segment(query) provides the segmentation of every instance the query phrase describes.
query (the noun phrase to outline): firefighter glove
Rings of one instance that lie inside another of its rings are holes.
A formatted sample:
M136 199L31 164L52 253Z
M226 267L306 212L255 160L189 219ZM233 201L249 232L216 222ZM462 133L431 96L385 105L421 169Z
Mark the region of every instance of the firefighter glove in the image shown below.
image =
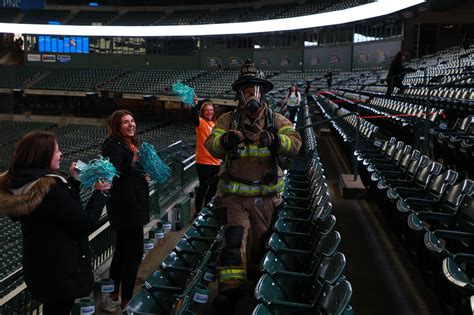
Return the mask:
M226 150L231 150L244 140L244 135L239 131L234 130L230 130L223 135L222 134L221 143L222 147Z
M280 137L276 134L272 132L265 130L263 130L259 132L258 137L258 142L257 146L261 148L266 147L267 147L271 150L274 151L278 149L281 143L281 141Z

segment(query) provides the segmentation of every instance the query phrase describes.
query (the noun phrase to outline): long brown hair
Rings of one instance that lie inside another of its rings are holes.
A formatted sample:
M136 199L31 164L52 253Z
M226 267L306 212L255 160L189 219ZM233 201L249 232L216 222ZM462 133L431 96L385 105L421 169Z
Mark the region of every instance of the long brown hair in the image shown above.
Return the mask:
M58 143L56 135L50 132L42 131L31 131L23 136L16 145L11 164L10 171L21 169L29 169L33 168L40 169L50 169L51 163L55 150L56 144Z
M288 93L287 97L289 98L291 94L292 93L291 88L292 87L294 86L295 88L295 92L294 92L297 97L298 93L298 89L296 85L295 84L291 84L289 90L288 89Z
M122 142L127 142L120 131L120 128L122 123L121 118L126 115L130 115L133 119L134 118L132 114L132 113L127 110L118 110L114 112L108 117L107 124L108 133L110 137L116 139L124 141ZM139 142L139 140L136 134L136 129L134 135L131 139L131 143L136 146L138 146Z
M216 120L216 111L214 106L210 100L204 100L200 108L200 116L204 118L204 111L206 106L210 106L212 107L214 111L213 110L213 115L211 119L211 121L215 122Z

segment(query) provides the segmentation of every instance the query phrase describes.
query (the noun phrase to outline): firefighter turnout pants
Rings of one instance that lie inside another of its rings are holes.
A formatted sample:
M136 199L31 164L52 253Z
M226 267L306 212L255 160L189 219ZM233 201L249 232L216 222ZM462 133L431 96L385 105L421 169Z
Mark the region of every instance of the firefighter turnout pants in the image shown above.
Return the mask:
M251 255L253 259L260 259L264 253L265 245L274 214L282 202L281 195L263 196L245 196L230 194L224 194L217 197L215 208L222 208L224 214L226 213L227 220L225 220L224 245L219 260L218 276L219 286L219 292L223 294L227 292L231 292L245 285L247 281L247 262ZM246 243L250 232L250 243ZM250 248L246 248L249 244Z

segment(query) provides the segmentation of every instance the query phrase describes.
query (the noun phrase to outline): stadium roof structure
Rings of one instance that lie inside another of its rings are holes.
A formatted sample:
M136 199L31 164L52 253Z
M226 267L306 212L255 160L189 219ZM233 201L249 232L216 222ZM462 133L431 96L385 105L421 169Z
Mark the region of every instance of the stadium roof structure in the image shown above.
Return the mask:
M426 0L378 0L378 1L342 10L290 18L234 23L187 25L145 26L94 26L60 25L27 24L11 23L0 23L0 32L5 33L36 34L89 36L125 36L132 37L191 36L224 35L262 33L306 29L348 23L368 19L393 13L424 3Z

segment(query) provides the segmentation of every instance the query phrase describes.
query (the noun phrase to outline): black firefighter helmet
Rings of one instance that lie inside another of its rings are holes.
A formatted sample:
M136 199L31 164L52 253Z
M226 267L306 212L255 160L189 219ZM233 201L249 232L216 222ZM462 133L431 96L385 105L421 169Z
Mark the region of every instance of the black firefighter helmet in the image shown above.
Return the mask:
M248 59L244 65L241 68L238 78L232 83L232 88L236 93L236 100L239 100L239 110L244 110L251 113L257 112L261 107L266 93L275 87L271 82L267 81L264 73L256 67L252 60ZM246 87L253 87L250 91L250 95Z
M232 89L237 92L243 87L250 85L255 85L262 86L264 94L265 93L272 90L274 86L271 82L267 80L265 75L263 71L257 68L252 60L248 59L242 66L238 77L232 84Z

